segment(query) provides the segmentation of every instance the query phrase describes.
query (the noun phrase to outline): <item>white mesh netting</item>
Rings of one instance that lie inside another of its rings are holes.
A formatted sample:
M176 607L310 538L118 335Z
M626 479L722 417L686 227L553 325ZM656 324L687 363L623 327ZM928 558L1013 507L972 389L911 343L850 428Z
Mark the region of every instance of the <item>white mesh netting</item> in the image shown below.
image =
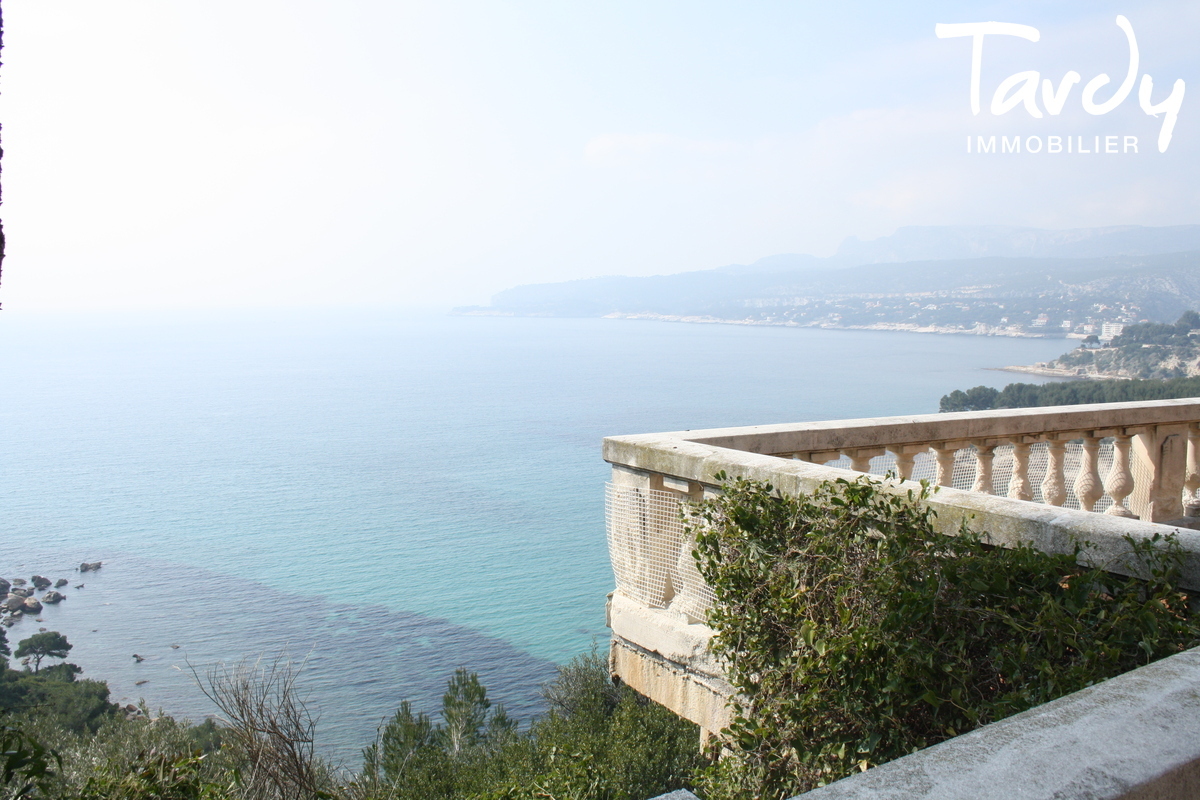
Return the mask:
M692 556L693 542L684 532L681 496L675 493L608 484L606 488L606 526L610 557L618 591L623 595L651 608L669 608L683 613L693 620L702 620L713 599L711 590L700 576Z

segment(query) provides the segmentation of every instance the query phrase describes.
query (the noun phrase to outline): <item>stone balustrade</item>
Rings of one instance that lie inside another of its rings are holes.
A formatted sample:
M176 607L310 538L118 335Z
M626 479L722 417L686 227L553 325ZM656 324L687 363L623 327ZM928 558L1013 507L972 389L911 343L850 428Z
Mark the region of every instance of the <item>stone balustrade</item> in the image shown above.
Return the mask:
M938 485L1017 499L1160 522L1177 520L1184 516L1184 502L1200 489L1200 402L1183 400L977 412L813 423L802 426L772 426L687 433L687 440L880 474L891 472L904 479L924 478Z
M803 423L611 437L604 440L604 458L613 465L606 506L608 541L617 586L608 603L613 672L636 689L713 732L728 724L725 706L731 690L706 645L713 632L702 623L713 596L696 570L680 513L687 503L720 491L719 474L767 481L783 493L808 493L824 481L866 472L899 477L891 491L909 491L902 481L923 478L940 487L929 499L940 529L952 534L966 525L1001 545L1028 542L1048 552L1071 553L1077 542L1088 542L1080 560L1118 572L1136 575L1140 565L1129 556L1129 540L1149 540L1162 533L1174 533L1184 552L1183 586L1200 592L1200 534L1190 529L1187 505L1200 487L1200 401L1189 399Z

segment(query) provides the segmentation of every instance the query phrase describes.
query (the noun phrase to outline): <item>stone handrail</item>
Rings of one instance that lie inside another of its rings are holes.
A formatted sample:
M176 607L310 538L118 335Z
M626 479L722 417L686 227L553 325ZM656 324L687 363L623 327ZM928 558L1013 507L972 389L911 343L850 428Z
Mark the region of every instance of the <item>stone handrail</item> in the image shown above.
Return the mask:
M931 482L943 486L955 486L955 473L970 472L972 491L1092 510L1104 496L1107 514L1166 523L1184 517L1184 500L1200 489L1200 401L1193 399L1171 400L848 420L693 431L656 435L727 449L797 459L820 464L841 460L849 468L864 473L883 460L900 478L911 478L917 457L926 455L932 468ZM1008 477L997 492L993 465L998 448L1010 449ZM606 440L605 459L620 464L620 442L642 437L613 437ZM1046 463L1036 484L1030 476L1031 450L1040 446ZM1068 443L1074 443L1079 456L1073 481L1067 481ZM1101 441L1111 439L1111 465L1101 473Z

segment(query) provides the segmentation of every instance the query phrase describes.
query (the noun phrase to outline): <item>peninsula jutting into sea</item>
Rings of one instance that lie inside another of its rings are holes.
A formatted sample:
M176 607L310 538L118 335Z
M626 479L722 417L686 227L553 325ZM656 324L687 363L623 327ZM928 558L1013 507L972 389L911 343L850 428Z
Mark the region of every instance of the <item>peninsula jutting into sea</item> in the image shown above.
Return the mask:
M1046 338L1113 338L1124 324L1174 321L1184 312L1200 305L1200 225L1164 227L1130 226L1065 230L1005 227L909 227L873 241L848 238L833 256L775 255L745 265L646 277L613 276L517 287L495 294L489 306L456 308L457 314L558 317L612 317L702 323L860 329Z

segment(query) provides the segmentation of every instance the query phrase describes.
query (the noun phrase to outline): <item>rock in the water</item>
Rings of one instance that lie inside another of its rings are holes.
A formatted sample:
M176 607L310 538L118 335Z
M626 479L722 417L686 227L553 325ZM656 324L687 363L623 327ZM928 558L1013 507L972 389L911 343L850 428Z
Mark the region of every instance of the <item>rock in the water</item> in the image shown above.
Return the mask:
M65 599L65 596L57 591L52 590L46 593L42 598L42 602L49 604L56 604Z
M0 577L0 595L7 595L11 588L12 584L7 580Z
M61 579L56 580L54 584L55 588L60 588L68 584L68 580L64 578L59 578Z
M41 590L49 587L52 583L50 579L40 575L33 575L31 579L32 584L36 590Z
M20 578L15 578L17 579L13 579L12 584L14 586L23 586L27 583L24 579Z
M16 617L10 616L0 620L0 624L6 627L10 627L16 623Z
M3 607L10 611L15 611L19 609L23 606L25 597L16 594L10 595L3 601Z
M28 613L37 613L41 611L43 607L41 602L32 597L24 598L23 610Z
M24 598L32 596L34 590L29 587L13 587L11 590L11 595Z
M80 573L99 570L102 566L102 562L98 561L96 562L82 562L79 569Z

